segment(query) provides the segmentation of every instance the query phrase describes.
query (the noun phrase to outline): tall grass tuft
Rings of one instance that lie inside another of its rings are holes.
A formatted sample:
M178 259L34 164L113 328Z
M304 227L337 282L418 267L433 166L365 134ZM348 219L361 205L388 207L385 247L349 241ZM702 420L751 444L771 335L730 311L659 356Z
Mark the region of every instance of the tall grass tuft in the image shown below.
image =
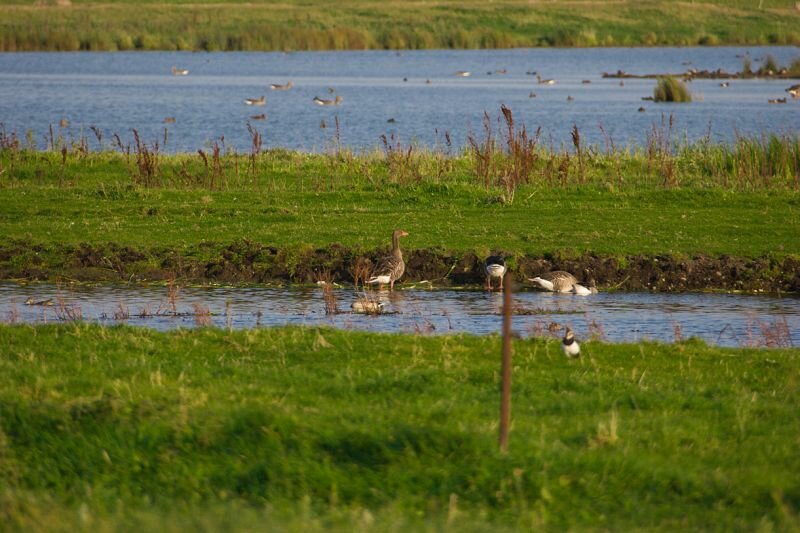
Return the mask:
M691 94L684 83L672 76L658 78L657 84L654 90L654 100L657 102L666 102L683 103L692 101Z

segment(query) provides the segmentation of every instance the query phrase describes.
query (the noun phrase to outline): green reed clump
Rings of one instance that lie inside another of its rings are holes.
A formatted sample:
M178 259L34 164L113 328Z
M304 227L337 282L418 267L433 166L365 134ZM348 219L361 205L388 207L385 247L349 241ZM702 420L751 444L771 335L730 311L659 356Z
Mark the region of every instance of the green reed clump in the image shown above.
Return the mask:
M659 78L653 94L655 102L672 102L677 103L692 102L691 94L685 84L681 81L671 76Z
M733 145L717 144L706 144L684 147L679 156L683 168L693 168L717 186L742 190L785 188L800 189L800 137L789 135L771 135L760 138L739 137Z

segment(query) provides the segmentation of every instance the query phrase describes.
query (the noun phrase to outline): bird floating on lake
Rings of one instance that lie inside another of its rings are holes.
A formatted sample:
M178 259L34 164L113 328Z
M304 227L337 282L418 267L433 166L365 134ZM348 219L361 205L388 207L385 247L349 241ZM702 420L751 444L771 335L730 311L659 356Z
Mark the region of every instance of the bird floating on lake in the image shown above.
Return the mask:
M261 97L257 99L251 98L246 98L244 101L245 104L255 106L261 106L265 105L266 101L266 100L265 96L261 96Z
M461 77L468 77L472 74L471 73L470 71L466 71L460 70L455 73L456 76Z
M167 117L163 119L163 123L166 124L171 124L176 123L176 118L174 117Z
M568 325L567 327L562 342L562 350L568 358L576 358L580 356L580 348L579 344L575 338L574 333Z
M540 75L536 75L538 85L539 84L546 85L553 85L557 82L553 79L542 79Z
M407 232L399 229L395 229L392 235L392 250L390 255L385 257L380 260L373 276L366 282L370 284L378 284L380 289L384 285L389 284L392 291L394 282L398 280L403 274L405 270L405 264L400 247L399 242L400 237L408 236Z
M333 100L327 99L323 99L317 96L314 97L313 101L319 105L324 106L329 106L340 105L343 100L342 96L338 95Z
M24 302L25 305L36 306L53 306L53 299L51 298L43 300L34 300L31 296Z
M497 255L489 256L485 261L484 268L486 275L486 290L492 290L492 278L499 278L500 282L499 289L503 290L503 279L506 272L506 267L504 257Z
M271 84L270 87L271 90L288 90L292 88L293 86L293 81L289 81L285 84Z
M560 292L564 293L572 291L573 287L577 283L577 279L571 274L565 271L552 271L527 280L537 285L541 288L553 292Z
M185 76L189 74L189 70L187 69L180 69L173 65L171 68L171 71L172 75L177 76Z
M266 114L262 113L263 114L249 116L253 120L261 121L266 120Z
M366 298L360 298L351 303L351 308L352 312L362 314L379 314L383 312L384 307L384 303L379 301Z

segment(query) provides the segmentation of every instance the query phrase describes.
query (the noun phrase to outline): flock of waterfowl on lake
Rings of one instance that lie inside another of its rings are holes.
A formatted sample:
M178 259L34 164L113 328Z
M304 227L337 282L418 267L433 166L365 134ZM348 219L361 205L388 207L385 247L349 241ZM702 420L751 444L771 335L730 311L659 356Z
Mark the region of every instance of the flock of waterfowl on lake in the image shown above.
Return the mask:
M738 74L729 74L719 69L715 71L700 71L690 68L685 72L676 76L686 82L696 79L716 79L721 78L726 80L717 85L722 88L728 88L732 85L730 79L738 78ZM337 95L333 98L323 98L317 95L311 101L320 106L339 106L344 100L341 95ZM650 78L656 75L634 75L618 70L615 74L603 73L603 78L620 78L619 85L624 86L624 78ZM525 71L526 75L535 76L537 85L550 86L557 84L557 80L553 78L544 78L536 71ZM255 106L264 106L266 102L266 96L262 95L256 98L250 97L243 100L246 105ZM269 90L280 91L286 91L294 88L294 83L290 80L285 84L274 83L269 85ZM793 99L800 99L800 84L795 84L784 90ZM787 104L789 97L775 97L766 99L768 104ZM189 70L171 66L171 73L175 76L185 76L189 74ZM466 78L472 76L472 72L465 70L459 70L452 73L457 77ZM509 72L504 68L486 72L487 75L503 75ZM251 120L266 120L266 114L262 114L250 116ZM571 94L566 97L568 102L575 102L575 97ZM588 79L583 79L580 84L588 85L593 82ZM536 92L530 91L529 98L537 98ZM165 123L173 123L175 119L170 116L170 120L165 119ZM642 100L653 100L652 96L643 96ZM785 78L786 72L779 72L781 79ZM645 107L639 107L638 112L645 112ZM426 79L425 84L432 84L431 79ZM330 94L336 91L332 88L328 88ZM403 81L407 82L408 78L404 76ZM684 62L686 66L692 62Z

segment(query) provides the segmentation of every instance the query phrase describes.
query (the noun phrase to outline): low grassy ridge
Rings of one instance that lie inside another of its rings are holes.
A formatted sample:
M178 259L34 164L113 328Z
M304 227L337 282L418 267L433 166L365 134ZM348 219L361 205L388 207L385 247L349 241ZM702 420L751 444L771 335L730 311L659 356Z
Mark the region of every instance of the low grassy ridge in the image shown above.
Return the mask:
M515 340L510 453L497 452L499 337L382 335L321 329L185 330L163 333L142 329L75 324L37 327L0 325L0 520L6 530L120 529L199 530L425 530L474 531L516 529L797 530L800 518L800 421L800 352L796 350L720 349L699 343L611 345L585 341L581 360L565 360L556 340Z
M298 3L248 2L117 1L101 3L77 0L46 0L33 4L19 0L0 1L0 51L58 50L295 50L485 48L545 46L631 46L751 44L800 44L800 13L793 0L700 0L675 2L667 0L580 0L532 3L524 0L503 0L489 4L472 0L425 2L380 2L352 0L337 3L336 10L320 0Z
M87 280L163 279L170 276L229 281L267 281L271 279L313 281L314 272L335 271L339 279L353 279L349 271L358 256L385 247L392 230L400 226L411 234L403 243L406 250L431 250L415 268L408 271L408 280L441 278L467 253L481 260L495 250L505 250L517 268L525 257L576 257L594 254L616 260L615 274L604 277L610 285L625 279L628 256L667 257L688 272L685 260L695 255L768 258L754 267L731 266L729 283L716 283L713 276L722 266L706 265L712 277L681 284L644 270L641 283L624 287L672 290L709 287L733 289L798 290L794 262L783 261L800 253L800 191L800 142L795 138L742 139L733 147L711 145L675 146L665 136L655 135L643 149L606 151L582 145L576 129L573 149L548 149L510 123L508 137L474 139L465 153L449 154L388 145L384 151L356 154L342 150L321 155L256 149L250 154L223 153L163 155L155 145L139 144L129 152L89 151L85 142L54 140L54 149L44 152L24 147L17 137L4 133L0 161L0 277L42 279L62 276ZM477 262L463 267L475 272L466 282L481 281Z

